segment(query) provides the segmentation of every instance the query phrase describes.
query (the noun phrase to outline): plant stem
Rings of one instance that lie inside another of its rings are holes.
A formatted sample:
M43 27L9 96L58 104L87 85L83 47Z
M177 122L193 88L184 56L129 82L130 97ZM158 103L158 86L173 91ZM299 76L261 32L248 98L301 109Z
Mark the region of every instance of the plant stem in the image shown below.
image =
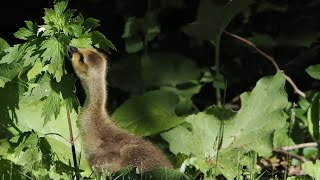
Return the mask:
M73 157L74 167L75 172L76 180L80 180L80 177L78 169L76 154L75 145L74 146L75 141L74 140L72 127L71 122L70 114L69 110L68 105L66 105L66 109L67 113L68 123L70 136L70 140L72 152Z
M215 42L211 40L211 43L215 46L215 50L214 65L216 69L215 70L214 78L220 76L220 43L221 35L219 35L216 40L216 42ZM220 88L216 86L214 86L216 91L216 101L217 105L221 105L221 95Z

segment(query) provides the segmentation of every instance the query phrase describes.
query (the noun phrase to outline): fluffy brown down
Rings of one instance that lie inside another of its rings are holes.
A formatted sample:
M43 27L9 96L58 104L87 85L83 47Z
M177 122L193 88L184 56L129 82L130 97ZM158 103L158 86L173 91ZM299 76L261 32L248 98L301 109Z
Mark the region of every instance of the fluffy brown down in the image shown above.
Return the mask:
M72 57L72 64L75 71L81 82L86 94L85 102L79 117L79 126L84 147L84 150L91 166L100 171L114 172L124 168L130 165L138 167L138 172L146 172L158 167L163 167L172 168L172 164L161 150L154 145L140 137L131 134L114 124L107 112L105 108L107 95L106 87L107 63L107 59L104 54L94 49L67 47Z

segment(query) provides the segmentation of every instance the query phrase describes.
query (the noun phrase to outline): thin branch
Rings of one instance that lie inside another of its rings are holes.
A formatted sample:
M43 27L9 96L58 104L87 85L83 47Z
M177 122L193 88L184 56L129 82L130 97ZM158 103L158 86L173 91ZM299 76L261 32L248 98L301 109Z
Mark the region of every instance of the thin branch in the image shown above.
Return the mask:
M272 151L274 151L274 152L286 155L293 158L297 159L303 162L307 162L307 158L306 160L303 156L300 156L296 154L292 153L279 149L276 149Z
M286 151L298 149L309 147L319 147L320 145L316 142L308 142L310 143L305 143L289 146L285 146L287 147L278 148L281 150Z
M241 41L255 49L255 50L271 62L277 71L281 70L280 69L278 65L273 57L267 54L261 50L254 44L250 41L244 38L232 33L225 31L223 32L230 36ZM289 76L285 75L286 79L288 82L293 88L295 92L296 93L303 97L305 97L305 93L299 89L293 81Z

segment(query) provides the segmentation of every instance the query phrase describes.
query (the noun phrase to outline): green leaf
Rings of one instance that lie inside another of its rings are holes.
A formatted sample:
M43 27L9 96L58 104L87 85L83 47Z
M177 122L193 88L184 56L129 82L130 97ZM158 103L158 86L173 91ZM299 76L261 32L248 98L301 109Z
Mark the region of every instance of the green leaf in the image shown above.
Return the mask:
M311 105L308 110L307 113L307 115L308 129L310 133L314 139L315 141L320 142L319 126L320 120L320 110L319 112L320 105L319 107L320 101L320 96L317 92L312 99Z
M40 50L44 50L43 54L41 56L45 62L49 61L50 63L48 72L49 71L52 75L53 73L56 79L59 83L63 74L63 53L65 48L62 43L63 42L58 41L55 37L52 37L47 40L44 41L41 45L41 46Z
M27 77L29 81L34 78L42 72L45 71L45 70L42 65L42 63L38 61L38 62L35 63L32 68L28 71L27 76Z
M84 21L83 25L86 30L89 30L94 29L100 26L99 22L100 22L99 20L92 18L88 18Z
M38 48L37 45L28 45L25 51L26 51L26 52L22 58L22 61L24 61L23 67L29 66L30 64L34 64L38 59L40 55L38 52Z
M225 4L218 4L217 1L208 0L204 0L200 2L200 3L197 15L197 20L194 22L183 27L183 31L190 35L202 40L211 40L215 43L217 43L217 39L220 38L221 34L231 21L233 17L242 11L249 6L252 2L252 0L246 0L226 1L222 2Z
M42 109L42 113L41 116L44 117L44 125L46 125L51 119L54 114L54 118L56 119L60 112L61 105L60 98L60 93L58 93L53 90L52 90L49 95L45 101L45 103Z
M28 91L23 94L23 96L20 101L22 104L26 104L31 105L34 103L36 103L43 98L49 96L49 95L51 91L50 78L48 74L44 74L40 79L37 84L33 84L29 83Z
M128 100L122 104L119 108L117 108L112 117L117 124L122 127L138 135L146 136L158 133L176 126L183 122L183 118L176 116L174 111L178 103L178 97L173 93L166 91L156 90L158 91L154 91L148 92L142 95L133 97Z
M15 34L14 32L14 36L19 39L25 40L29 39L27 38L33 35L33 32L26 28L20 28Z
M4 39L0 38L0 60L5 54L4 49L5 51L5 49L10 47L10 46Z
M11 64L0 64L0 88L5 86L5 84L13 79L18 76L21 71L22 71L22 67L18 64L13 63Z
M7 52L7 54L1 59L0 64L5 63L9 64L13 62L13 61L18 62L23 56L25 52L25 50L27 46L26 44L18 44L16 45L12 46L14 47L10 47L6 49L5 48L5 52Z
M63 13L66 9L68 5L68 0L62 0L60 1L55 3L54 6L54 11L58 14L63 14Z
M308 175L315 179L320 179L320 160L316 160L316 161L313 165L313 162L309 161L302 164L301 166L303 170L303 172L304 172Z
M144 47L143 41L139 39L135 38L137 39L132 38L128 38L127 40L126 38L125 45L126 51L129 53L135 53L143 49Z
M128 57L114 63L111 69L111 85L122 89L129 92L142 92L148 88L164 86L170 86L174 87L180 84L188 83L192 80L196 80L200 78L200 70L192 60L182 55L173 53L160 52L158 53L149 53L148 56L138 56L136 55Z
M101 32L97 31L94 31L90 33L91 35L92 41L94 46L98 47L96 48L101 48L103 50L107 52L109 52L109 48L114 49L112 50L116 50L116 48L112 43L112 42L105 37Z
M160 134L169 144L170 150L177 155L180 152L193 156L195 159L193 165L199 168L202 172L206 172L211 168L216 167L227 179L232 179L237 176L239 166L247 165L250 161L246 155L251 152L256 152L261 156L268 156L272 154L273 146L272 141L274 131L285 127L287 116L283 111L288 102L286 92L284 91L285 77L283 72L278 72L275 76L262 78L257 82L256 86L251 93L245 93L241 94L241 109L237 112L221 107L215 106L204 112L188 116L185 120L190 125L186 126L179 126L167 132ZM218 166L214 165L218 162Z
M91 44L92 44L91 38L88 38L84 37L82 38L74 38L70 41L70 45L75 47L88 48L92 48Z
M320 64L316 64L318 65L312 65L307 68L306 71L311 77L315 79L320 80Z

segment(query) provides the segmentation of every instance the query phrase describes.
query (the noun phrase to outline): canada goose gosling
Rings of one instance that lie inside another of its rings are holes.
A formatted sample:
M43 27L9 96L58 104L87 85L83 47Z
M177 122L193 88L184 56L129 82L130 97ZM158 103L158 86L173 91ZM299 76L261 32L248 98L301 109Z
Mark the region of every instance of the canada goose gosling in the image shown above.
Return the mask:
M79 116L79 127L83 143L85 153L91 166L101 172L106 170L109 172L116 172L128 166L133 166L137 167L137 171L141 173L153 170L158 167L172 168L172 164L161 150L154 145L140 137L131 134L114 124L107 112L105 108L107 95L106 85L107 65L107 59L104 54L94 49L82 48L76 48L68 45L68 50L72 60L72 65L77 76L78 76L85 91L86 97L84 105Z

